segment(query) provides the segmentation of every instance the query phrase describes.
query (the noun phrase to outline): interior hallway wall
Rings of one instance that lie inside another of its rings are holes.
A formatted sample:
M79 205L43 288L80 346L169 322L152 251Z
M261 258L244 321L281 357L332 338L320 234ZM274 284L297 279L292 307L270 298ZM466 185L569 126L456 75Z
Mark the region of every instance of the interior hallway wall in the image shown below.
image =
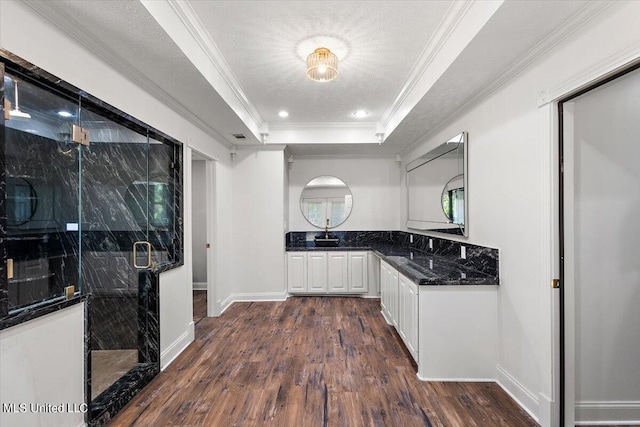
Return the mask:
M552 177L556 169L553 154L557 148L557 134L553 129L558 106L542 102L551 95L562 96L567 93L557 94L558 87L565 91L574 90L588 76L618 58L625 58L640 47L640 28L635 24L640 16L640 2L622 1L613 4L591 20L583 20L580 27L540 56L518 75L481 102L466 111L402 154L402 158L411 161L462 131L469 131L469 188L465 193L469 201L469 238L451 238L500 249L499 330L499 349L496 364L496 379L544 426L552 426L558 398L553 355L555 350L553 317L554 290L549 286L554 275L552 259L554 217ZM401 205L403 222L406 217L406 192Z
M239 150L233 166L232 192L233 196L233 254L232 261L234 266L233 277L233 299L238 300L248 299L257 300L283 299L285 295L284 250L284 185L285 180L284 157L284 147L269 151L261 151Z

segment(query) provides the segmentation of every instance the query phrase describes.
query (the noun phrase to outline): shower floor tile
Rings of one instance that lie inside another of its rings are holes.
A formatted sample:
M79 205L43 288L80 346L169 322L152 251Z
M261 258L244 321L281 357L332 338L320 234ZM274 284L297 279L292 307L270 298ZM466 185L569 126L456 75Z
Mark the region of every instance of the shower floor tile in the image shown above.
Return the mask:
M91 395L92 400L105 390L126 373L138 363L138 350L128 349L123 350L92 350L91 355L91 364L92 386Z

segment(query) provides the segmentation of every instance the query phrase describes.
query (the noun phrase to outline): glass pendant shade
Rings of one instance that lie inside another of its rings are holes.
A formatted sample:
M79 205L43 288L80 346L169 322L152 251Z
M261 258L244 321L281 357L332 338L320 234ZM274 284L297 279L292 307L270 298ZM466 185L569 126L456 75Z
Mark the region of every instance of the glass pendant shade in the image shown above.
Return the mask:
M312 80L321 82L334 80L338 74L338 60L336 55L330 52L330 50L326 48L318 48L307 57L307 68L306 75Z

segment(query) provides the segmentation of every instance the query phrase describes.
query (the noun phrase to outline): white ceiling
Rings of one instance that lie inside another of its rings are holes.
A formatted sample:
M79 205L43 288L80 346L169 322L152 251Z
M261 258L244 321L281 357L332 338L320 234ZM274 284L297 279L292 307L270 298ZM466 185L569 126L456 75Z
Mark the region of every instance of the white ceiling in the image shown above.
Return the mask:
M550 46L572 28L593 2L568 0L512 1L226 1L96 1L62 0L53 2L29 1L31 7L224 144L261 144L261 133L268 134L267 143L286 143L293 155L359 155L382 156L402 153L522 69L539 52ZM306 79L304 57L321 44L335 51L340 59L338 79L319 84ZM357 119L351 114L359 108L370 112L366 119ZM284 120L276 115L282 108L291 114ZM247 140L235 140L232 133L243 133ZM384 144L378 145L376 133L384 134Z

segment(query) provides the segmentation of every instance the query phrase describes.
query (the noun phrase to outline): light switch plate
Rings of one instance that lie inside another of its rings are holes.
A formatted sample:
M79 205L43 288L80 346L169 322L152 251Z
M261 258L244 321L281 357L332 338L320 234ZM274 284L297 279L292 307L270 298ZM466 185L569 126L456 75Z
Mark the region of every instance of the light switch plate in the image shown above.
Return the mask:
M413 234L410 234L410 243L413 243Z
M432 250L433 250L433 239L429 238L428 243L429 249Z
M462 259L466 259L466 247L463 245L461 245L461 253L460 255Z

